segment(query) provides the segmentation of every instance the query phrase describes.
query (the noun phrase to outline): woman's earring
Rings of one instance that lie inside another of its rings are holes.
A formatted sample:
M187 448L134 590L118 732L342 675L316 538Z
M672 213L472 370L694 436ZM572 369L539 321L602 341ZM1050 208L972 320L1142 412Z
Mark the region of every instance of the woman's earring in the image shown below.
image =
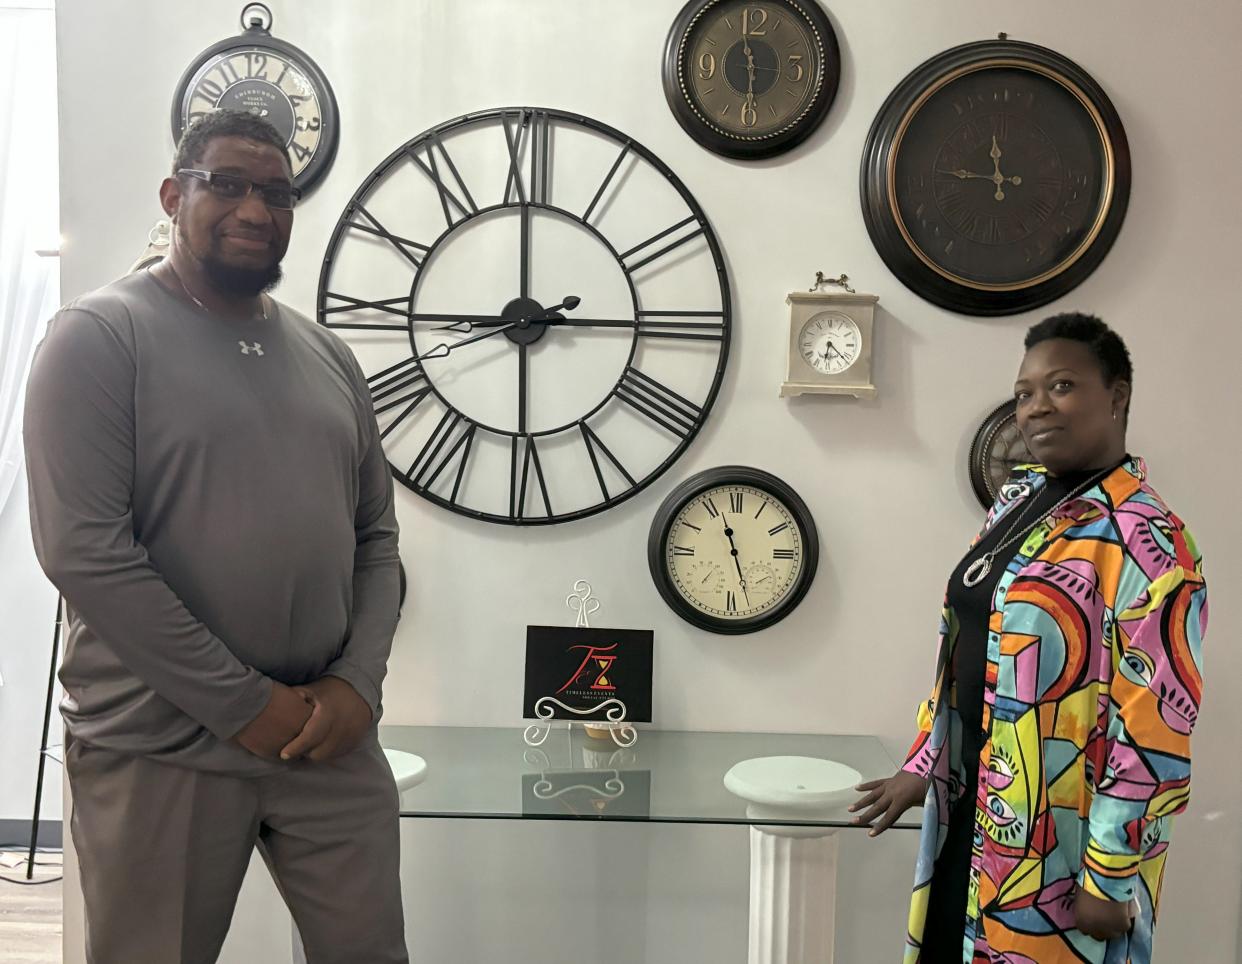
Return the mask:
M1115 421L1117 420L1117 412L1115 408L1112 411L1112 420Z

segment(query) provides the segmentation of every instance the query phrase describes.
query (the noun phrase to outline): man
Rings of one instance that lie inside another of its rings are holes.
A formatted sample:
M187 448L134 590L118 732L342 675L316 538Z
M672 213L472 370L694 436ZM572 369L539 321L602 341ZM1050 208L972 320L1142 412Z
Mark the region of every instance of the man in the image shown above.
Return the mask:
M81 868L91 964L216 961L253 848L257 844L288 904L313 962L406 962L398 876L397 792L376 736L383 677L397 617L399 566L392 489L363 375L350 353L332 334L263 294L280 279L296 198L283 139L267 123L248 114L223 111L203 117L185 133L159 197L175 228L167 260L68 303L51 321L28 380L25 433L35 544L39 560L71 612L63 668L66 765L74 802L70 825Z

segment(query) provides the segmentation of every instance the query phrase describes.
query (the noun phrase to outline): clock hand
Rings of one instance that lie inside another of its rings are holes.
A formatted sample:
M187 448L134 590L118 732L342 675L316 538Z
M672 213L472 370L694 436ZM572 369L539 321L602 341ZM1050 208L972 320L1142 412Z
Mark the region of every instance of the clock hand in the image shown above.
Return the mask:
M437 326L431 330L451 330L468 333L475 328L495 328L515 323L513 319L495 315L482 315L443 313L411 313L406 316L411 321L451 321L451 324ZM581 299L576 296L568 296L561 304L545 309L539 314L526 319L529 322L549 323L553 321L563 321L563 319L550 319L549 316L563 309L572 310L577 307Z
M454 350L464 346L524 325L533 322L542 322L548 314L556 312L562 309L573 310L580 302L580 298L576 296L567 296L561 303L544 310L541 314L530 319L522 319L508 323L452 344L446 343L441 343L418 356L419 361L424 360L445 357Z
M937 170L935 173L951 175L962 179L975 178L979 179L992 180L992 176L971 172L963 169L951 170Z
M419 361L445 357L455 350L462 347L507 331L519 326L517 322L513 322L452 344L440 343L417 357Z
M1021 185L1022 181L1021 175L1008 177L1001 174L1000 167L1000 160L1002 152L997 143L996 135L992 136L992 148L989 154L994 162L994 171L991 178L996 187L994 198L998 201L1004 200L1005 196L1002 186L1007 180L1015 186Z
M740 565L738 555L738 551L734 543L732 528L728 526L727 517L722 513L721 517L725 527L724 532L729 541L731 549L731 554L737 570L739 580L739 584L742 589L748 606L749 602L746 583Z

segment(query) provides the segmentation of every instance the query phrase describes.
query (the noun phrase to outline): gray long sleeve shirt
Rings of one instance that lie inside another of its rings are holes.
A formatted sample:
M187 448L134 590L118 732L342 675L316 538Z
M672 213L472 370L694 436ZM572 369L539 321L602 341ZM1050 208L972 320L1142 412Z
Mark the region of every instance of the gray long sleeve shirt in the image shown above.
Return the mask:
M332 333L272 301L267 320L233 321L209 316L140 271L72 302L55 315L32 363L25 410L25 439L34 541L40 563L69 605L61 710L71 735L89 744L197 768L259 774L286 764L259 759L230 739L266 707L273 679L295 686L329 674L348 681L379 715L381 688L398 613L398 549L391 477L383 454L366 381L350 351Z

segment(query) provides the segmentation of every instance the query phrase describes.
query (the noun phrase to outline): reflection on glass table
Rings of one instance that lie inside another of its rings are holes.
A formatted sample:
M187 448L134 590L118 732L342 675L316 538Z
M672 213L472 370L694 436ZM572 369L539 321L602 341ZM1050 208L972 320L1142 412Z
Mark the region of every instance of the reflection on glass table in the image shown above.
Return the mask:
M683 732L643 729L635 746L620 750L609 738L593 738L579 727L555 727L541 747L526 747L520 728L385 726L379 731L383 747L417 755L427 762L424 779L401 793L401 815L405 818L546 819L750 825L751 846L749 964L832 964L839 830L853 827L848 807L858 796L853 784L891 775L897 765L874 736ZM893 830L918 829L922 813L913 809L894 825Z

